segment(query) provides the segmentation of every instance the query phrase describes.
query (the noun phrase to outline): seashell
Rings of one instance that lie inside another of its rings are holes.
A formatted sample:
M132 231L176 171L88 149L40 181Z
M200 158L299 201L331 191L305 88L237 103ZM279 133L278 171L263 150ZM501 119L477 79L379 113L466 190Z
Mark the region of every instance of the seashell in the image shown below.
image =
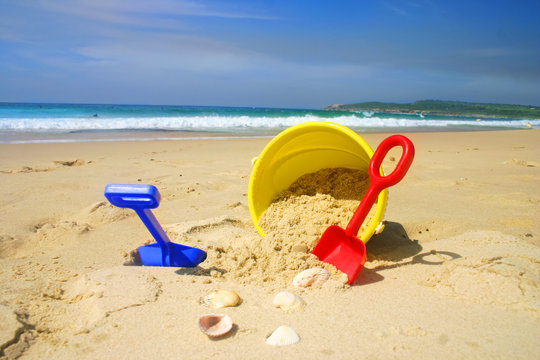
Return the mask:
M284 310L298 310L302 308L305 304L301 297L291 292L287 291L284 291L277 293L273 300L273 305Z
M328 271L322 268L318 267L317 268L313 268L305 270L296 275L293 280L293 285L299 287L307 287L313 285L320 284L324 282L329 279L330 275Z
M274 346L284 346L294 344L299 342L300 338L298 334L291 328L287 326L280 326L265 340L266 344Z
M219 337L224 335L228 333L232 328L233 324L231 319L229 316L222 314L204 314L199 319L199 327L201 331L205 334L210 337Z
M203 302L207 305L212 307L216 309L220 308L231 307L238 305L242 300L238 294L233 291L223 290L218 290L211 293L203 298Z

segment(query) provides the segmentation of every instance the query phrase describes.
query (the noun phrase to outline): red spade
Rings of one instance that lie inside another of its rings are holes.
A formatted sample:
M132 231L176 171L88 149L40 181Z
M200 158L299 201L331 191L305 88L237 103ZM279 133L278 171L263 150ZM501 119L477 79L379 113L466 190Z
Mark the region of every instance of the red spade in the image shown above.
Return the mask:
M333 225L327 228L312 251L321 261L331 264L348 275L348 284L352 283L356 278L366 262L366 251L365 244L356 237L360 227L381 191L396 184L403 179L413 160L415 151L413 144L409 139L401 135L392 135L381 142L372 157L369 166L370 185L359 206L345 229ZM380 175L379 170L382 163L389 150L398 145L402 147L402 155L397 165L391 174L384 176Z

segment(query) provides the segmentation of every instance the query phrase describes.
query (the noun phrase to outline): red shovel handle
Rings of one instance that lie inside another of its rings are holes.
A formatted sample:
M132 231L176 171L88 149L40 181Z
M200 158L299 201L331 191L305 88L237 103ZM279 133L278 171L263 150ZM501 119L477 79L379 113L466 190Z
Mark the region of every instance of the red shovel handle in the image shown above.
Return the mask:
M415 151L414 146L410 140L404 136L400 135L393 135L383 140L376 150L371 160L369 168L369 174L371 183L370 186L379 188L379 192L386 188L393 186L403 179L413 161ZM393 148L398 145L402 147L403 151L402 155L395 169L389 174L385 176L380 176L379 170L384 159L389 151Z
M353 216L345 231L350 235L356 236L360 227L365 219L369 211L375 202L380 192L385 189L396 184L403 179L413 160L415 152L414 146L410 140L404 136L400 135L392 135L381 142L371 159L369 167L370 185L359 206ZM390 149L398 145L402 147L402 155L396 167L389 175L381 176L379 170L383 161Z

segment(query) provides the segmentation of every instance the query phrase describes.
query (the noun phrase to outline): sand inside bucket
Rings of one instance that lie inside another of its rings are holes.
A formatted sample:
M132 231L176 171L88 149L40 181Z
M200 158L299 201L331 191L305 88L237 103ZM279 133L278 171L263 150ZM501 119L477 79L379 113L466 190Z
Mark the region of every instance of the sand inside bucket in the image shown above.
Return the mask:
M250 230L249 235L235 219L222 219L222 227L227 224L237 232L233 236L213 244L208 244L209 234L203 239L208 258L199 271L214 278L227 278L243 284L251 283L262 284L269 290L282 287L290 287L293 277L303 270L315 267L322 267L330 272L331 277L323 286L329 288L337 289L346 287L347 275L342 273L332 265L320 261L311 251L324 231L332 224L345 228L361 200L369 185L369 179L365 173L359 170L340 168L332 168L301 176L287 189L277 195L259 220L259 224L265 232L265 236L261 237L253 231L253 225L246 225ZM359 232L364 231L374 215L375 205L368 215ZM188 236L180 242L191 245ZM205 264L212 264L211 268L206 268ZM198 228L205 227L201 223Z
M359 204L369 185L369 178L363 171L344 168L330 168L304 175L298 179L287 189L277 195L259 220L259 224L266 233L266 237L281 239L280 247L290 251L300 250L311 251L318 241L323 232L331 225L336 225L345 228ZM373 207L359 230L360 235L366 229L374 215L375 207Z

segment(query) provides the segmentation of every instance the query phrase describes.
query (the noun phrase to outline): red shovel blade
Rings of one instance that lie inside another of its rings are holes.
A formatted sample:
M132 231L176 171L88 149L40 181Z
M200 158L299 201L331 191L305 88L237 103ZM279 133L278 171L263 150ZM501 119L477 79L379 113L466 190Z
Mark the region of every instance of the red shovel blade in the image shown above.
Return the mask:
M354 236L347 234L345 230L336 225L332 225L326 229L319 241L312 251L320 260L333 265L348 276L348 284L350 285L356 278L366 262L366 251L365 244L360 240Z

